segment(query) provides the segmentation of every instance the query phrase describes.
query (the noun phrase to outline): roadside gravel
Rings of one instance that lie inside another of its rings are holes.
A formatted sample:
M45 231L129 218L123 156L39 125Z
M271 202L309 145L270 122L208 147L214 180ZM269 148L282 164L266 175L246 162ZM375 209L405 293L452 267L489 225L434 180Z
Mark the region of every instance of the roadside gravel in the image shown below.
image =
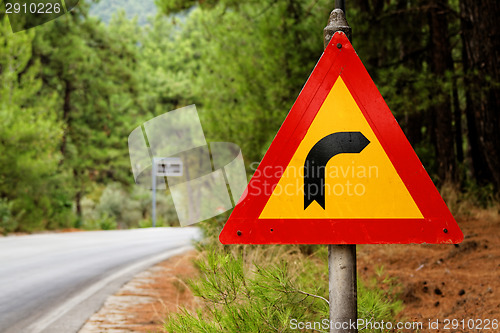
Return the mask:
M179 312L181 306L190 309L196 308L197 302L184 281L196 276L197 272L192 262L197 254L195 250L173 257L152 267L136 276L122 287L116 294L108 298L102 308L90 318L78 333L96 333L105 332L109 333L152 332L159 332L167 314Z

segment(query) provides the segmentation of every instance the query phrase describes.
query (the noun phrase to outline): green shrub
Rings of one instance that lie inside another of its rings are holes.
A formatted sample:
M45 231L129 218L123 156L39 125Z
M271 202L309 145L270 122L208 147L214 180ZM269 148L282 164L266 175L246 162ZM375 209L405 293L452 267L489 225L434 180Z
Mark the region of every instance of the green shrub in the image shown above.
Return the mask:
M113 230L117 228L117 223L112 216L104 215L99 221L99 223L100 229L105 230Z
M479 186L476 183L472 182L466 184L462 189L457 185L449 183L445 183L440 189L440 193L453 215L457 218L467 218L469 217L479 210L486 210L497 207L500 201L498 195L496 195L494 190L493 185Z
M148 228L152 227L152 220L148 218L149 219L144 219L139 221L138 226L140 228ZM157 219L156 223L156 227L162 227L169 226L161 219Z
M140 227L142 228L151 226L151 209L152 205L151 192L152 191L135 186L128 190L118 183L113 183L103 187L98 188L81 200L83 222L80 225L86 225L85 228L98 228L99 222L95 222L107 217L112 218L120 229ZM157 192L157 226L177 225L177 217L174 205L170 196L161 192Z
M205 248L204 257L195 262L201 274L201 277L188 283L194 294L203 300L203 305L194 313L185 310L180 314L172 315L167 321L164 327L166 332L186 333L205 332L293 332L290 325L292 319L302 322L321 322L328 319L328 275L326 246L318 246L312 255L305 254L296 246L251 246L219 247L200 245ZM401 308L401 302L396 300L392 280L384 279L384 289L377 284L358 283L358 317L377 321L392 321Z
M375 270L377 275L369 281L363 281L359 279L357 284L358 288L358 318L362 318L366 321L379 322L382 320L386 322L390 321L394 322L395 315L399 313L403 308L403 302L398 297L399 295L396 290L398 289L399 285L395 279L390 277L384 273L383 266ZM362 332L385 332L385 330L362 330Z
M138 204L130 199L128 193L126 193L121 185L117 183L114 183L107 186L104 190L95 209L98 215L104 220L103 225L107 225L106 221L112 217L115 222L119 224L121 228L128 228L131 224L136 223L141 217L138 211Z
M17 227L17 222L12 218L11 209L12 204L5 198L0 198L0 233L4 234L4 235L15 230Z
M117 229L118 225L114 217L105 214L93 219L95 218L85 220L81 223L81 227L86 230L113 230Z

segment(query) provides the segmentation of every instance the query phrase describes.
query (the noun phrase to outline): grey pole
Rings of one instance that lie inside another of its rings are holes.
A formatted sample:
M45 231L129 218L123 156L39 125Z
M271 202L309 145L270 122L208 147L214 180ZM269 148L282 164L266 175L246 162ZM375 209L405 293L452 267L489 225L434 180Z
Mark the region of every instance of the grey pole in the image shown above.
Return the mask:
M357 320L357 291L356 278L357 274L356 269L356 245L329 245L329 285L330 329L330 333L355 333L359 331L354 326Z
M356 255L356 245L328 245L329 283L330 333L358 333L356 326L357 318L357 278ZM328 23L324 30L324 47L326 47L336 31L341 31L345 33L349 40L352 40L352 30L347 21L345 15L345 5L344 0L335 0L335 9L331 12Z
M335 0L335 8L337 9L341 9L344 13L345 15L345 1L343 0Z
M156 162L154 157L152 160L152 172L151 176L152 180L152 227L156 227L156 195L157 179Z
M331 13L326 27L324 29L324 48L326 48L334 33L338 31L343 31L351 42L352 40L352 30L347 21L344 11L337 6ZM344 0L337 0L335 5L344 6Z

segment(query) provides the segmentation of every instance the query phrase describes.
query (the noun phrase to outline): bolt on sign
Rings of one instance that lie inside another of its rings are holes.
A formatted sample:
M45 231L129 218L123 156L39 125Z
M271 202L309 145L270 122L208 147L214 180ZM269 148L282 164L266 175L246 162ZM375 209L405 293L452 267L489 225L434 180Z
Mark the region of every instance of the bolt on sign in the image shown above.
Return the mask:
M363 244L386 243L461 243L463 234L349 41L343 32L337 32L332 38L243 194L219 236L220 241L225 244Z

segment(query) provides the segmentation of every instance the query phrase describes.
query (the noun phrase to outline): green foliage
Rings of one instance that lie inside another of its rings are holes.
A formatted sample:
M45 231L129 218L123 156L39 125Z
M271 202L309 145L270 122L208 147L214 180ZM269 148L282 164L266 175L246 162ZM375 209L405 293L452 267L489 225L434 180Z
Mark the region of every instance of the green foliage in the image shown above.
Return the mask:
M100 228L98 229L107 230L112 230L116 229L117 225L116 221L111 217L106 215L103 215L99 221L99 224Z
M2 153L0 159L2 174L0 182L0 195L7 196L13 203L13 213L19 222L18 229L24 231L82 225L81 216L75 217L71 210L73 205L78 216L81 212L81 200L96 183L120 182L127 185L131 183L129 158L125 139L134 125L137 108L134 77L137 49L134 29L138 29L134 23L118 18L107 27L95 20L87 17L88 5L82 0L79 6L70 14L31 30L14 34L2 34L0 76L2 80L0 109ZM7 21L2 19L2 30L8 31Z
M469 218L475 214L476 214L478 209L483 209L488 210L493 209L498 206L499 198L492 184L485 186L479 186L475 183L467 184L464 189L457 188L456 184L448 183L441 187L440 192L452 214L456 217L461 218Z
M131 183L128 153L125 139L135 124L135 116L137 111L135 74L134 70L137 58L137 25L119 17L107 27L88 17L88 4L81 0L79 5L69 14L34 29L14 34L9 33L7 17L1 18L0 52L2 56L0 62L0 170L0 196L8 198L12 205L12 213L17 223L16 230L27 231L65 227L82 224L82 216L75 217L72 206L76 209L77 216L81 214L81 200L96 183L120 182L127 185ZM107 213L102 216L117 216L116 212Z
M243 268L243 257L214 251L210 251L206 260L197 263L200 270L203 274L203 278L191 285L193 292L204 299L206 306L196 316L185 313L168 322L166 326L166 331L173 332L259 332L282 330L289 326L288 322L290 318L304 318L309 315L318 316L326 311L327 306L325 301L320 302L297 291L301 283L294 279L286 263L282 262L278 265L269 265L264 267L256 266L253 272L249 272Z
M127 193L122 189L121 185L115 183L107 186L103 192L96 207L96 211L99 216L111 217L120 224L122 228L124 228L134 224L141 218L139 203L130 199Z
M98 186L94 190L84 197L81 203L82 209L82 218L81 227L86 229L93 230L101 228L100 226L111 221L120 229L134 228L138 227L143 228L152 226L151 217L151 191L137 187L129 189L118 183L112 183L102 187ZM167 226L178 225L177 220L177 216L170 195L159 192L157 194L157 226Z
M383 267L376 268L376 276L369 281L362 281L358 279L358 317L366 320L367 321L379 322L382 320L385 322L392 321L394 322L395 315L399 313L403 308L403 303L398 297L398 289L399 285L395 279L390 277L384 272Z
M242 247L239 251L229 252L221 248L208 247L204 257L196 262L202 276L189 284L194 294L203 299L203 307L194 313L186 311L179 315L173 315L165 324L165 331L170 332L291 332L290 319L296 319L300 322L319 322L328 317L328 271L322 247L317 254L309 256L303 254L298 248L283 246L270 246L266 247ZM393 281L386 280L379 284L369 285L359 282L359 318L387 321L392 320L401 309L401 302L394 299ZM384 291L381 287L389 287Z
M68 191L62 188L65 177L64 173L58 173L58 164L61 157L57 150L62 134L62 125L54 111L57 96L54 92L43 94L43 82L38 75L42 67L39 59L33 57L32 45L34 37L33 31L21 32L14 35L10 32L7 20L5 16L0 22L0 85L0 197L8 198L13 219L22 223L10 224L9 232L13 227L22 231L49 228L54 226L50 221L57 220L60 225L66 225L70 223L67 213L70 208L67 204Z
M0 233L5 234L9 233L7 232L12 232L17 226L17 225L16 221L12 218L11 209L12 204L8 202L8 200L4 198L0 198Z
M81 12L73 15L66 15L49 25L45 25L38 29L34 47L36 52L47 62L43 68L42 76L48 82L47 89L56 89L62 97L59 116L65 124L65 130L61 146L64 166L71 170L75 181L74 185L75 191L84 194L90 180L99 181L113 180L130 183L129 162L124 141L134 123L133 118L135 114L134 97L135 88L134 76L136 44L133 31L124 32L121 27L113 25L108 28L93 19L85 18L87 7L82 2L78 7ZM122 32L128 37L123 39Z
M131 180L127 148L123 139L128 135L134 113L129 111L133 102L133 88L125 84L127 76L132 76L133 66L124 63L135 59L131 54L136 51L134 34L124 30L135 26L122 24L119 17L107 30L93 22L82 22L80 16L67 15L64 19L27 32L23 32L13 35L8 33L8 23L6 19L2 19L2 53L0 77L2 83L0 87L0 169L0 195L8 197L13 217L8 228L3 227L4 232L17 230L28 231L72 226L75 220L71 210L71 196L77 193L78 199L86 192L91 182L101 182L113 179L128 184ZM134 210L133 204L121 211L116 199L123 198L122 192L108 193L99 201L97 216L91 216L86 226L115 228L109 219L114 219L127 226L136 224L142 214L123 214ZM130 38L117 45L118 36L122 33ZM77 224L82 225L81 218Z
M140 220L138 226L140 228L150 228L154 225L153 224L151 219L142 219L144 220ZM156 226L158 227L162 227L166 226L163 221L162 219L156 221Z
M203 231L205 238L196 245L202 256L194 262L202 275L188 283L194 295L202 299L202 306L193 312L185 310L179 315L171 315L167 320L163 330L176 333L191 332L294 332L290 327L290 320L295 318L299 321L318 322L328 318L328 254L327 247L318 245L222 246L217 238L221 226L227 217L219 216L209 221L199 224ZM358 317L368 320L379 321L395 321L395 317L402 309L402 302L398 299L399 285L395 279L390 277L380 268L372 279L365 281L358 280ZM373 330L364 330L363 332L380 332Z
M150 216L146 195L134 199L126 139L131 130L153 117L189 104L197 103L205 132L209 140L234 142L241 146L247 165L260 161L322 52L322 32L332 6L331 0L268 0L256 2L228 0L195 1L157 0L161 15L151 18L149 25L142 26L144 13L153 13L152 2L83 1L70 13L31 30L11 35L6 17L1 18L0 55L0 195L9 201L16 230L26 231L84 225L86 219L94 221L106 215L114 218L119 227L146 225ZM458 119L453 119L453 129L468 121L464 113L467 103L465 79L475 73L464 73L459 18L451 11L459 11L459 0L450 0L449 35L453 64L443 75L436 75L432 57L436 47L431 45L431 28L428 18L430 8L418 2L392 0L383 2L355 2L347 6L349 20L354 30L354 46L374 79L433 180L442 185L440 156L437 152L436 108L455 94ZM487 185L476 186L470 156L458 163L460 190L470 187L484 202L492 197ZM115 194L120 198L134 202L127 212L110 198ZM120 183L124 188L112 191L101 200L102 191L112 183ZM167 225L176 219L171 200L167 198L169 209ZM470 139L455 143L468 152ZM89 14L101 12L108 25ZM85 217L85 207L88 203L95 212ZM129 13L137 13L141 18L130 20ZM499 86L492 77L491 88Z
M105 214L93 219L94 218L86 219L84 222L80 227L84 229L85 230L116 230L118 225L114 217Z
M161 48L163 55L152 60L166 59L158 65L174 80L166 89L184 88L183 98L174 99L174 105L182 105L185 98L197 104L207 136L212 140L235 142L240 146L247 161L260 161L263 155L315 64L322 51L322 41L320 37L331 5L325 1L304 1L300 2L278 1L250 2L212 1L193 8L183 20L171 19L170 30L153 28L161 33L170 31L170 38L164 39L161 45L170 46ZM176 1L163 1L166 8L181 9ZM160 24L169 26L167 22Z

